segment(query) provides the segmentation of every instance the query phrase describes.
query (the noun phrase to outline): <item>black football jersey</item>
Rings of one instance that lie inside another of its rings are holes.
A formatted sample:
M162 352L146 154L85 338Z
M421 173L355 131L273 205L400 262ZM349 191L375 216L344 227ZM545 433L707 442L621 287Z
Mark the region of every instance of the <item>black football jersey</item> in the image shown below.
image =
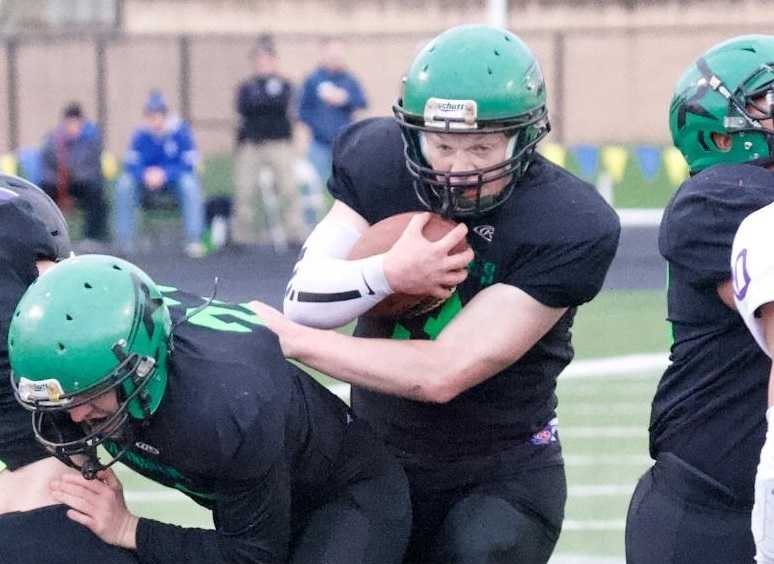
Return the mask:
M730 257L734 235L742 220L750 213L774 201L774 173L754 165L719 165L706 170L687 180L675 194L666 208L659 233L660 252L668 262L668 320L672 323L673 340L670 365L662 376L653 402L650 427L650 450L654 459L660 452L671 451L731 489L741 501L752 503L755 471L764 437L769 359L758 347L739 314L721 301L716 291L718 284L731 278Z
M13 312L26 289L39 276L35 262L38 256L45 254L49 237L44 224L35 218L28 203L19 198L3 199L0 192L0 463L8 466L12 470L48 456L45 451L35 440L32 430L30 413L16 403L10 383L10 369L7 346L8 331Z
M246 306L216 301L174 329L173 348L168 361L168 386L160 406L146 426L137 426L130 451L121 459L126 465L153 480L182 491L198 503L212 510L217 531L186 529L141 518L138 530L138 555L143 562L179 562L211 564L240 561L250 554L250 561L286 562L291 534L292 512L315 505L310 500L323 500L337 482L331 474L347 425L352 419L347 406L283 356L277 339ZM162 289L175 323L204 303L204 299L169 288ZM115 453L116 444L107 449Z
M469 267L469 276L441 308L408 321L386 322L362 317L355 330L356 336L376 336L400 339L432 339L480 291L498 282L518 287L546 306L570 308L557 324L517 362L444 405L418 402L359 389L352 390L352 406L357 414L367 419L392 445L405 452L448 457L468 453L495 453L514 441L526 440L555 417L557 376L574 356L569 333L576 307L592 299L600 289L616 250L620 228L618 217L593 187L537 155L525 176L518 183L512 196L492 213L465 221L469 228L468 241L476 255ZM418 199L404 161L403 144L398 125L390 118L375 118L356 123L339 136L334 147L333 173L328 186L333 197L354 209L371 224L394 214L425 209Z

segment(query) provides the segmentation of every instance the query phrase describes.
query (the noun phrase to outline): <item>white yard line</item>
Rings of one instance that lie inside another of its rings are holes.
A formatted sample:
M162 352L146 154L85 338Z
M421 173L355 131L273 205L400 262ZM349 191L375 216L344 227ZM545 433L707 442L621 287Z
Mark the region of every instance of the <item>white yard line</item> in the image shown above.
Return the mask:
M641 378L643 372L655 372L663 370L668 364L668 353L645 353L613 357L579 360L573 361L559 376L559 380L606 378L611 376L624 377L634 377Z

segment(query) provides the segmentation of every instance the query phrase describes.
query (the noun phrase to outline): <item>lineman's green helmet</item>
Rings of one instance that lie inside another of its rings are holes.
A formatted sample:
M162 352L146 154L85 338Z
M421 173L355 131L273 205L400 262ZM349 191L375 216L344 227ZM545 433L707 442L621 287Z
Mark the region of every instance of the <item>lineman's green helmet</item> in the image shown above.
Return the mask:
M674 145L681 151L693 174L718 163L742 163L750 161L767 161L774 158L774 132L763 127L760 120L771 119L774 105L774 35L748 35L730 39L713 47L688 68L676 85L671 103L669 121ZM728 150L719 149L712 137L713 133L730 135L732 143Z
M549 132L544 79L538 63L526 44L515 35L503 29L481 25L464 25L447 30L428 43L416 57L403 80L402 96L392 108L402 129L405 145L407 166L414 179L414 188L424 205L441 215L462 217L481 214L498 206L511 195L514 185L527 169L536 143ZM463 134L504 133L510 140L505 160L489 168L457 172L433 171L424 155L423 137L426 132ZM495 194L482 194L483 185L506 176L511 179L507 186ZM465 196L474 189L475 197Z
M167 377L166 362L171 325L169 313L155 284L141 269L121 259L100 255L85 255L63 261L39 278L26 292L17 306L9 328L8 347L14 387L18 401L33 412L33 424L36 438L60 459L85 471L83 464L71 459L75 455L88 455L90 474L104 467L94 460L94 449L106 439L125 443L131 432L131 420L143 421L157 410L166 389ZM72 436L61 431L68 422L67 410L90 401L111 390L116 390L119 408L115 415Z

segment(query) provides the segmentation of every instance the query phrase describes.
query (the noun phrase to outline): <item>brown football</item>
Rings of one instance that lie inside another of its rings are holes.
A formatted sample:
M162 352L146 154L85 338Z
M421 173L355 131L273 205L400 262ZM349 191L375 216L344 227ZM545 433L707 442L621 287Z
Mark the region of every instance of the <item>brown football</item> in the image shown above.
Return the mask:
M407 212L388 217L372 225L359 239L350 253L348 259L359 259L385 252L390 249L402 234L412 217L420 212ZM431 296L415 295L396 293L388 296L363 315L371 317L401 319L410 318L432 310L441 305L444 300ZM430 219L423 228L423 236L431 241L438 241L458 224L437 214L431 214ZM451 254L461 252L468 248L468 240L464 239L452 250Z

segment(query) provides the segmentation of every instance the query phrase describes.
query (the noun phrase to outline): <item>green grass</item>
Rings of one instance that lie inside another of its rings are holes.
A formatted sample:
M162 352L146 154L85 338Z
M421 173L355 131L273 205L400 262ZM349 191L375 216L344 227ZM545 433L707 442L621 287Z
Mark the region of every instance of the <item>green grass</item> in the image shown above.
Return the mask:
M591 358L639 353L658 352L668 350L670 343L669 325L666 321L666 291L638 290L617 290L604 292L591 302L579 308L572 331L577 358Z
M647 456L647 426L650 403L659 374L634 370L632 374L589 379L560 377L558 386L560 429L567 466L569 494L566 509L565 527L556 550L556 563L568 556L583 556L593 558L613 558L623 563L623 524L630 495L638 478L649 464ZM607 291L579 310L573 331L577 357L583 359L638 353L666 352L669 342L664 315L664 294L659 291ZM121 467L120 474L129 497L129 507L138 514L186 526L212 527L209 513L186 499ZM141 492L142 500L135 499Z

